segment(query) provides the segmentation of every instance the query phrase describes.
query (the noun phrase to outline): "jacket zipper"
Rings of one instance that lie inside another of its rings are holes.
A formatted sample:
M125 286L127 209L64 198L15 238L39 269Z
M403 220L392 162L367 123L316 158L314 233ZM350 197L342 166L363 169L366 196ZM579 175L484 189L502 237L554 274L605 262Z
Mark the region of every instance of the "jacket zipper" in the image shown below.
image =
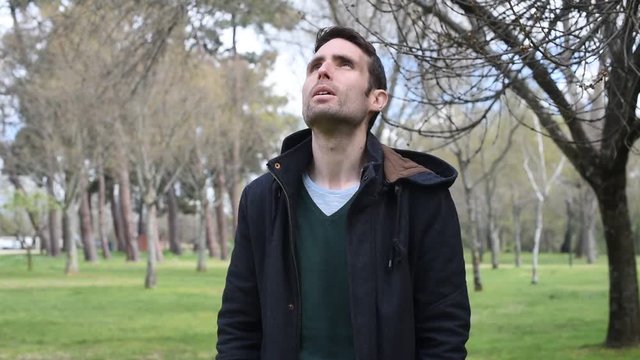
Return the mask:
M287 205L288 213L289 232L290 246L291 255L294 269L294 275L296 283L296 290L297 290L295 302L296 311L296 315L297 320L295 325L296 329L296 357L298 356L300 343L300 331L301 317L300 300L299 302L300 294L300 285L297 264L295 253L293 234L293 226L291 216L291 211L290 200L285 188L274 172L269 168L268 170L279 185L284 193Z

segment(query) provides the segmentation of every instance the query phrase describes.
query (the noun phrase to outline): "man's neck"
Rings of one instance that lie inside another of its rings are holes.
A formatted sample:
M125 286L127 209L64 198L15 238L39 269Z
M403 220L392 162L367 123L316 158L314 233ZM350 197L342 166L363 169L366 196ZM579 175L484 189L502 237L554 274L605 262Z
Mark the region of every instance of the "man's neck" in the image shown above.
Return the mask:
M366 129L358 128L353 131L348 133L344 132L327 134L316 129L312 129L312 143L313 161L309 170L309 176L315 183L322 187L329 189L344 189L357 185L360 181L361 170L365 161L365 150L367 133Z

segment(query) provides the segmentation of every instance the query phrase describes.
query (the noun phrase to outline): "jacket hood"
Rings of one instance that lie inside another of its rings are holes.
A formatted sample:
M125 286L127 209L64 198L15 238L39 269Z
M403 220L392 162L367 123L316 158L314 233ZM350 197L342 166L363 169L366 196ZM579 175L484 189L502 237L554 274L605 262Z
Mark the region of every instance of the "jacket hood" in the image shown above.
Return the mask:
M457 172L453 167L443 160L432 155L408 150L402 150L394 149L380 143L376 137L369 132L368 135L366 149L368 160L374 163L383 163L385 180L389 183L394 183L398 181L408 181L419 185L428 186L433 186L440 185L448 187L453 184L457 176ZM308 141L310 144L311 138L311 129L305 129L296 132L286 137L282 143L281 154L283 155L289 151Z

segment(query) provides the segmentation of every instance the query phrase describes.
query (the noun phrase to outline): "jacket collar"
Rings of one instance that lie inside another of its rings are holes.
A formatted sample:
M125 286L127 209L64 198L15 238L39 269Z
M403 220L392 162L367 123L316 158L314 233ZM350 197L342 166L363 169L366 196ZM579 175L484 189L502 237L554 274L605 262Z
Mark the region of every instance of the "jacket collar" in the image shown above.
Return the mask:
M269 170L276 179L284 188L290 197L295 197L299 189L302 175L309 167L312 160L311 129L305 129L296 132L285 138L283 142L280 155L268 161L267 166ZM368 133L365 150L367 159L361 173L361 188L372 182L379 186L367 186L367 188L379 188L382 184L382 176L380 176L384 157L382 146L373 134Z
M375 184L371 187L378 190L383 184L395 183L399 181L407 181L418 185L427 186L442 185L448 187L455 181L457 173L454 168L442 160L432 155L411 151L393 149L381 144L373 134L368 133L365 152L367 160L363 169L361 181L363 185L371 181ZM290 135L284 139L281 150L281 154L268 162L267 166L278 182L292 195L297 193L302 175L308 168L312 160L311 135L311 129L304 129Z

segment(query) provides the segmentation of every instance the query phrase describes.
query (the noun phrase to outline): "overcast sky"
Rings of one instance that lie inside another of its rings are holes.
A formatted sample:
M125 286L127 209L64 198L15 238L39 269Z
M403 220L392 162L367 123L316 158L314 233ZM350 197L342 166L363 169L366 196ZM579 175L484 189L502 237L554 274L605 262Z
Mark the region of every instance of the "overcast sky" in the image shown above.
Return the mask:
M306 61L305 55L301 52L306 50L306 54L311 56L313 43L309 43L309 49L301 49L281 40L272 42L271 46L277 50L278 56L273 70L267 78L267 84L272 85L276 94L286 96L289 100L285 110L290 113L296 115L301 115L301 90L305 75ZM240 29L237 34L237 48L240 53L249 52L254 52L259 53L266 49L264 37L258 35L251 29ZM225 32L222 40L226 45L231 43L231 31Z

